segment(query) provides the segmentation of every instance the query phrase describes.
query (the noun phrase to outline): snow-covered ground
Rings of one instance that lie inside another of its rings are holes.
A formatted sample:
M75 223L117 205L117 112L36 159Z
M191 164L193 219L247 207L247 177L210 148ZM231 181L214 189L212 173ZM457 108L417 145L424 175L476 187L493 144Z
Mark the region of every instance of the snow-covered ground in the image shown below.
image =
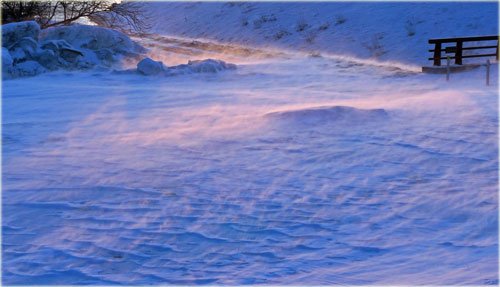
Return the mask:
M427 55L427 38L498 34L498 3L192 3L147 3L154 20L153 35L136 37L155 61L163 61L166 67L147 59L145 69L112 72L108 69L51 72L34 77L3 81L2 153L3 157L2 282L6 284L404 284L498 284L498 64L493 65L491 86L485 86L485 67L452 76L448 83L443 75L426 75L418 72ZM2 59L13 55L14 68L25 63L22 52L44 65L44 40L58 41L63 30L67 32L62 50L69 48L113 60L114 51L96 44L110 42L108 35L95 43L84 33L111 35L115 32L77 26L42 32L42 38L2 49ZM135 68L139 55L135 53L122 67ZM238 66L214 61L185 63L208 58L219 59ZM134 49L135 45L118 33Z
M430 48L427 42L429 38L439 38L486 35L498 35L498 3L494 1L488 2L460 2L456 1L412 2L317 2L309 3L305 2L200 2L150 3L145 6L153 19L151 32L195 38L204 38L227 43L237 43L272 48L283 48L323 54L327 53L362 58L375 58L385 61L394 61L408 64L421 65L428 64L426 57Z
M494 64L492 86L484 85L484 68L461 74L453 74L449 83L442 75L427 75L406 69L338 58L319 57L155 36L140 43L156 47L155 55L169 65L209 57L227 60L238 65L238 70L168 77L98 71L82 72L57 72L3 82L3 284L351 284L498 284L498 72Z

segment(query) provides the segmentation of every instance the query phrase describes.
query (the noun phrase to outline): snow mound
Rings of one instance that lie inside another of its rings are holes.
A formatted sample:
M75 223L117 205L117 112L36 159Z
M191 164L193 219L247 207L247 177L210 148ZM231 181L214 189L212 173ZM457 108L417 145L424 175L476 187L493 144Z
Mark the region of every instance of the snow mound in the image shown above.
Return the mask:
M114 30L99 27L83 25L76 25L50 28L42 31L35 21L26 22L10 23L2 26L2 65L4 78L12 78L37 75L46 72L60 69L73 70L82 70L97 67L110 68L118 65L127 58L139 58L146 50L124 34Z
M161 74L165 76L170 76L186 74L201 73L214 73L226 70L232 70L236 69L236 64L227 63L221 60L213 59L198 60L192 61L188 61L188 64L176 65L178 66L165 67L161 61L155 61L149 58L145 58L138 63L137 68L137 72L144 75L156 75Z
M287 124L291 123L296 124L321 124L334 122L355 123L364 123L376 121L388 118L388 113L383 109L362 109L346 106L322 106L318 107L314 107L301 109L281 111L268 113L265 116L270 119Z

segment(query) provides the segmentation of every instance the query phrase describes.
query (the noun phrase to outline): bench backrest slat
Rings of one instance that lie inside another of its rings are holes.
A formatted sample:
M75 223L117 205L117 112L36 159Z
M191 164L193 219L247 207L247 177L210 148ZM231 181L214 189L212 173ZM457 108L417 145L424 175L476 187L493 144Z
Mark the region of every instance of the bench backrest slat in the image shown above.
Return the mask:
M500 36L493 35L491 36L484 36L468 37L448 38L434 39L430 39L428 42L431 44L440 43L444 43L463 42L482 41L498 40Z

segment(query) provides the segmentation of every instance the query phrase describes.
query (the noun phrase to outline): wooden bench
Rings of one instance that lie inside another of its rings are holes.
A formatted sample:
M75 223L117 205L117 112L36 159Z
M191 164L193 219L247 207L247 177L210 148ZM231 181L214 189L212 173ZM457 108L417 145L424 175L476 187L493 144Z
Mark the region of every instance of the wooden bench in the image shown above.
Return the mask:
M440 66L442 60L448 57L455 60L455 64L462 65L463 59L466 58L489 57L495 57L498 61L499 55L499 35L494 35L492 36L464 37L456 38L429 39L428 44L434 44L434 49L429 50L429 52L433 52L433 57L428 59L433 61L433 66ZM469 42L481 42L483 41L496 41L496 45L488 44L481 46L468 46L464 47L464 43ZM464 51L475 50L484 50L482 49L491 50L482 54L476 54L464 55ZM496 49L494 54L492 49ZM446 55L447 54L452 54L452 56ZM444 51L445 55L441 55ZM444 45L448 45L445 48Z

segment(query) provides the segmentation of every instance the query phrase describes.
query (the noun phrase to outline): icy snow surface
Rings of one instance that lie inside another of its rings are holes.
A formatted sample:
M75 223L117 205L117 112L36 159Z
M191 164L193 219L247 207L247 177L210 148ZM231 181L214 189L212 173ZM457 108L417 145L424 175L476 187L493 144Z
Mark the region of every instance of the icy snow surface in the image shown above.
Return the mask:
M496 67L492 87L484 86L484 68L463 74L454 74L448 84L441 75L424 75L408 70L340 59L269 53L264 51L159 37L142 40L160 48L156 58L169 66L209 56L238 64L238 69L212 74L194 74L160 77L104 72L56 72L3 82L3 284L440 284L498 284L498 254L497 142L498 114Z

